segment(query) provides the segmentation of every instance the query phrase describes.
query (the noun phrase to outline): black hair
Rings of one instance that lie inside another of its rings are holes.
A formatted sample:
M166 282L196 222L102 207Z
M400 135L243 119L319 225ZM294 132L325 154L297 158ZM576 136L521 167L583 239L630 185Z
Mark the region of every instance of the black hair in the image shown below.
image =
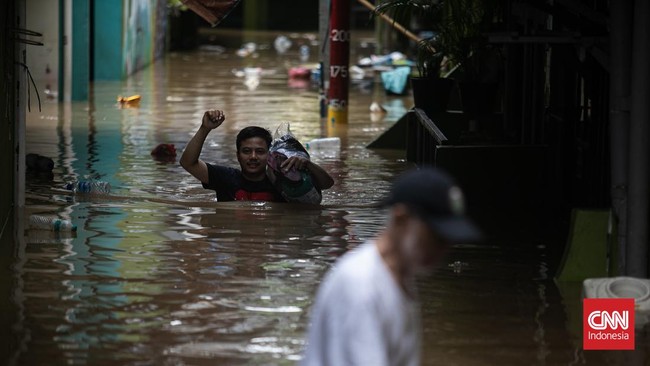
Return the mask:
M241 130L238 134L236 140L236 147L238 152L240 148L242 141L251 138L257 137L261 138L265 140L267 144L267 148L271 148L270 147L272 141L272 137L270 131L264 128L256 126L250 126Z

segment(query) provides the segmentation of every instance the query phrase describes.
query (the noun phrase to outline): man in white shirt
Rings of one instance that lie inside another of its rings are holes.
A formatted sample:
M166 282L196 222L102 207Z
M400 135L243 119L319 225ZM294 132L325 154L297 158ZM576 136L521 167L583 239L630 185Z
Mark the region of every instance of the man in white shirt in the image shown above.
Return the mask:
M319 289L311 314L311 323L307 340L307 347L301 362L303 366L329 365L334 366L357 365L361 366L420 365L420 318L414 282L416 274L428 272L443 256L451 243L477 241L480 237L480 232L464 215L463 194L449 176L439 170L428 168L407 172L397 179L384 203L389 207L389 221L386 227L375 240L367 242L342 257L327 274Z

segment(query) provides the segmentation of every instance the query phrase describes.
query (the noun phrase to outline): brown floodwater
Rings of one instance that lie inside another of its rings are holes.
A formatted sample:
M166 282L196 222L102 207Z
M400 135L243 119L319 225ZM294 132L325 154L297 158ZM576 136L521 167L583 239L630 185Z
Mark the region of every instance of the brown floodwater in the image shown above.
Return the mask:
M53 215L72 220L79 228L76 234L45 232L26 228L18 243L13 265L12 305L19 309L10 333L19 343L10 356L9 363L24 365L54 364L211 365L285 365L300 359L311 304L321 278L339 256L383 229L385 212L375 207L395 175L411 167L401 152L371 151L364 147L411 108L410 97L388 96L370 79L351 83L349 126L332 126L319 118L318 89L309 82L288 82L286 69L300 63L298 45L309 45L313 63L318 47L312 34L292 34L293 46L286 55L277 55L273 47L273 34L250 35L258 45L257 55L237 57L237 47L206 47L189 53L170 53L150 67L120 82L94 82L90 102L60 103L45 101L40 114L33 104L27 123L27 151L52 157L56 163L53 176L27 176L25 221L31 213ZM423 335L422 361L426 365L649 365L647 328L637 334L636 352L586 352L581 350L581 321L580 286L557 286L551 277L547 242L523 234L517 241L455 246L433 276L420 280ZM158 143L173 143L180 152L197 129L205 109L224 109L227 121L207 138L202 159L236 167L234 136L243 127L254 123L274 130L281 122L289 122L293 133L302 141L325 136L340 136L342 143L340 153L317 153L312 157L335 177L335 187L324 192L323 207L308 208L286 204L252 203L217 203L213 191L207 191L175 161L156 161L149 154ZM113 188L109 196L71 195L62 188L67 181L93 178L109 182ZM371 55L370 39L355 37L353 57ZM120 108L115 97L140 94L142 99L138 107ZM381 102L389 111L383 118L372 118L368 108L372 101ZM242 44L244 40L236 38L222 44Z

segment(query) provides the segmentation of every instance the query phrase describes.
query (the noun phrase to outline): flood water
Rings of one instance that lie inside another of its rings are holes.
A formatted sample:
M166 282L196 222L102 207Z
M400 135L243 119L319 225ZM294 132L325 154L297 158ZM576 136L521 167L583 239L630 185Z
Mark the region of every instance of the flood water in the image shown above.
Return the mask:
M341 254L372 237L384 227L384 212L374 207L387 190L393 176L411 167L400 152L379 152L364 148L412 106L409 97L388 96L367 81L351 85L349 126L331 126L319 118L318 90L308 83L288 83L287 68L300 63L297 43L309 44L314 35L293 35L294 46L285 56L278 56L272 47L273 34L258 35L259 56L238 57L235 48L208 47L190 53L172 53L123 82L95 82L91 102L60 104L45 100L40 114L32 100L32 112L28 114L27 151L52 157L56 163L53 177L28 176L26 217L36 212L71 219L79 228L76 234L42 232L26 228L14 260L13 304L20 310L11 331L21 344L12 352L10 363L25 365L51 364L214 365L293 365L303 349L309 309L322 276ZM637 352L582 352L580 286L556 286L549 271L548 244L534 237L521 236L520 240L456 246L433 276L420 280L423 325L423 365L649 365L647 329L637 335ZM159 143L174 143L180 153L198 127L205 109L224 109L227 119L205 142L202 159L236 167L234 135L243 127L254 123L274 130L282 122L290 122L292 132L302 141L325 136L340 136L343 144L339 154L315 154L313 158L337 180L333 188L324 192L323 207L312 208L268 203L217 203L213 191L206 190L174 161L155 161L149 151ZM91 178L111 182L110 196L74 196L62 189L66 181ZM142 94L139 108L119 108L115 97ZM367 107L376 99L390 111L383 119L372 119ZM241 77L244 67L262 67L259 80ZM360 46L367 40L356 38L354 55L368 56L373 49ZM311 44L311 61L316 61L317 45Z

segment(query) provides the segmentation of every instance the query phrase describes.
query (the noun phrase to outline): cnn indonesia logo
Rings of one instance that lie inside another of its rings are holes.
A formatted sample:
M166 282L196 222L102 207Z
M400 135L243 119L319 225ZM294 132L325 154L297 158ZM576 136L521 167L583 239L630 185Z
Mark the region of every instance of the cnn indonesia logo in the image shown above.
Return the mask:
M634 350L635 345L634 334L634 299L583 299L583 348L586 350Z

